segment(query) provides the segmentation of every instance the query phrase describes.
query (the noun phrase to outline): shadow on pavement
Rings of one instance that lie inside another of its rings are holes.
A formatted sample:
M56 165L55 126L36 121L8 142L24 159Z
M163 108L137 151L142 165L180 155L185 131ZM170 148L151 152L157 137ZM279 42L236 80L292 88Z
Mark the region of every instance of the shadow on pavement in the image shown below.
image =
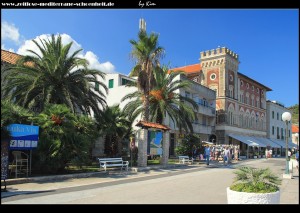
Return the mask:
M8 187L6 192L1 192L1 199L4 198L16 196L26 194L26 195L31 194L35 194L44 193L53 192L57 190L49 190L33 191L13 191L17 189L9 189Z

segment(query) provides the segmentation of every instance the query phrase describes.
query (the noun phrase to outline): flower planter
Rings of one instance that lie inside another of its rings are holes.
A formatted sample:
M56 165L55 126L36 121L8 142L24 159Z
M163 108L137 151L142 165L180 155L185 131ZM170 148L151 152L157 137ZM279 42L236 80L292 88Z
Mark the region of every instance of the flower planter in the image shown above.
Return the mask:
M275 192L271 193L255 193L239 192L230 190L230 187L227 187L227 203L230 204L279 204L280 202L280 191Z

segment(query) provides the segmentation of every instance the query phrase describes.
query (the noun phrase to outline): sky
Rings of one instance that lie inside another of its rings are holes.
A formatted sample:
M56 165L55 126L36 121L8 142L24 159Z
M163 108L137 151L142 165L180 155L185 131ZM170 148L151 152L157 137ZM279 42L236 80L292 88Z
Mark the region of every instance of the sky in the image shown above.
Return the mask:
M89 60L91 68L95 68L107 73L116 72L128 75L135 63L130 56L132 47L129 41L132 39L137 40L137 35L139 28L139 18L145 18L147 33L154 32L159 34L159 45L165 49L165 56L161 63L173 67L179 67L199 63L200 52L217 48L219 46L228 48L239 55L239 72L274 90L267 93L267 99L279 101L288 107L299 103L299 9L151 9L147 10L137 9L1 9L1 49L9 50L22 55L28 54L27 49L37 50L35 46L31 40L40 38L44 39L53 34L60 34L65 45L73 40L72 50L83 49L79 56Z

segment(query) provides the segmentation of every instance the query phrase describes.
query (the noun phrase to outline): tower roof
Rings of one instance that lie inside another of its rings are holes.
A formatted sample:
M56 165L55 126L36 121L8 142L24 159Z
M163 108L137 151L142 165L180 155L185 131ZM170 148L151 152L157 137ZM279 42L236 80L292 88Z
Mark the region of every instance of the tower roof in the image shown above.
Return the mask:
M171 70L176 71L183 71L187 74L195 73L200 72L202 68L200 64L200 63L197 64L189 65L181 67L173 68L168 71L170 72Z

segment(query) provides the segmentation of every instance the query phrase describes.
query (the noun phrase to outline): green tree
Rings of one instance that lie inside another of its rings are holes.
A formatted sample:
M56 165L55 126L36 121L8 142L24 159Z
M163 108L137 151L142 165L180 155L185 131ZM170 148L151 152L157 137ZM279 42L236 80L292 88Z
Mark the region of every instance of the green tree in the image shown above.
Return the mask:
M160 62L159 61L162 57L164 53L164 49L158 45L158 34L152 33L148 36L145 30L140 30L138 34L138 41L130 40L133 48L131 54L133 58L136 62L136 64L130 74L130 76L137 76L137 82L138 90L142 92L144 96L143 102L143 120L149 121L149 93L152 88L153 78L153 69L158 66L159 66Z
M91 114L91 110L96 114L101 114L101 107L106 106L105 96L104 92L108 90L103 82L98 80L104 78L104 74L98 70L88 69L88 60L77 57L77 55L82 49L77 50L73 53L69 52L73 42L63 45L60 34L56 39L53 34L51 39L45 39L37 41L33 41L40 51L27 50L34 56L25 56L20 58L16 64L5 68L5 80L7 83L4 87L4 96L16 101L16 103L26 108L37 108L42 111L47 103L56 104L64 104L70 108L73 113L79 110L85 114ZM94 90L96 84L102 87L98 90Z
M203 153L203 149L201 146L200 138L197 135L193 134L187 134L178 145L175 150L177 156L178 155L187 155L192 157L193 155L193 151L195 146L197 148L198 152Z
M292 123L299 126L299 106L300 105L296 104L290 107L288 107L289 111L290 109L292 113Z
M168 73L167 67L160 68L159 66L154 69L153 75L154 79L153 83L153 87L149 94L150 106L149 108L150 114L149 120L158 123L162 124L167 115L180 127L181 127L187 131L193 132L192 122L195 118L195 112L198 108L198 106L193 99L183 96L175 91L179 89L186 89L191 85L190 81L186 80L182 80L177 77L184 74L184 72L172 72ZM135 92L127 95L121 101L129 100L133 99L133 101L127 103L124 107L124 111L128 114L132 115L136 117L143 111L142 106L142 102L144 98L144 94L140 91Z
M5 99L1 100L1 140L5 140L10 138L10 133L7 129L7 126L11 124L19 123L22 124L30 124L30 122L28 119L32 114L30 111L23 108L13 103L9 100L8 99Z
M31 123L29 119L33 114L33 113L26 109L12 102L8 99L5 99L1 100L1 127L3 126L7 126L7 125L16 123L23 124L29 124Z
M125 114L120 110L119 105L113 105L115 106L108 107L105 109L103 115L100 117L96 117L100 131L101 135L105 138L105 149L104 151L107 155L112 157L117 155L120 142L124 137L130 133L131 126L131 122L127 119Z
M94 121L84 115L74 115L66 105L50 104L45 106L44 111L37 116L31 118L34 123L40 127L39 143L36 151L33 156L33 166L34 170L44 173L54 173L63 172L68 163L73 162L87 163L90 156L91 143L96 139L98 131L96 130L96 126Z

